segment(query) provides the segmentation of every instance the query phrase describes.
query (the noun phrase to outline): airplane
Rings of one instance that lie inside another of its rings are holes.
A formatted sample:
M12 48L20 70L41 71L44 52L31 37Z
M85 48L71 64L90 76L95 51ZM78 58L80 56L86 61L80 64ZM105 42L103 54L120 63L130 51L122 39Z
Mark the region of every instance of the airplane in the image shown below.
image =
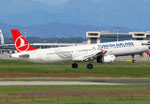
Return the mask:
M92 61L95 60L99 63L106 63L113 62L115 61L117 56L122 56L131 55L132 57L132 62L135 63L136 61L134 57L137 54L141 54L145 52L149 49L148 46L139 41L135 40L131 40L112 42L105 43L86 45L82 45L63 47L52 48L42 49L38 49L31 46L28 42L21 34L17 29L12 29L11 32L13 37L17 52L10 55L10 57L24 59L32 61L40 62L44 62L53 63L67 61L73 61L72 68L77 69L78 67L77 61L78 62L89 62L89 64L87 64L87 68L89 69L93 69L93 66Z

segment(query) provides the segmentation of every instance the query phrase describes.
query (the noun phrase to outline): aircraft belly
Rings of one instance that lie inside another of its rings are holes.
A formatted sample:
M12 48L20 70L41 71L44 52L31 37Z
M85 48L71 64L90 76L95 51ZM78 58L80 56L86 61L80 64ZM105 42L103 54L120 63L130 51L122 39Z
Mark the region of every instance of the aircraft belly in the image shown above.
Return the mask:
M113 55L117 56L122 55L127 55L132 54L138 52L133 48L126 48L122 49L118 48L117 49L113 49L109 50L108 51L107 55Z
M138 49L140 48L134 47L129 47L131 48L118 49L117 49L113 51L115 53L112 55L119 56L127 55L138 54L143 52L145 51Z
M59 62L66 61L70 60L70 58L68 58L58 55L60 56L56 55L52 55L52 56L45 57L44 61L45 60L47 62L53 62L51 63L55 62Z

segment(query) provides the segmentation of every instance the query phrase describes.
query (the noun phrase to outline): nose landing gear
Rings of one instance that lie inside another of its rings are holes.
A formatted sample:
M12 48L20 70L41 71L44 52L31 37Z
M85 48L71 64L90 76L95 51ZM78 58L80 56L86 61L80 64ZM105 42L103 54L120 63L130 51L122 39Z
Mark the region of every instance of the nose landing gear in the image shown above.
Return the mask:
M135 63L136 63L135 56L136 55L132 55L132 62Z

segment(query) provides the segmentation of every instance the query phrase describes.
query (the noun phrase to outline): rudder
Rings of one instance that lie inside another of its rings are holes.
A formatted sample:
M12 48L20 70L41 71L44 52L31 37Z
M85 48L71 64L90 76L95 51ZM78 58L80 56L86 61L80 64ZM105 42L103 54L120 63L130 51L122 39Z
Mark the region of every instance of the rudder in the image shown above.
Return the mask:
M11 30L11 31L14 41L16 48L17 52L30 51L36 50L37 48L32 47L28 42L21 34L17 29L15 29Z

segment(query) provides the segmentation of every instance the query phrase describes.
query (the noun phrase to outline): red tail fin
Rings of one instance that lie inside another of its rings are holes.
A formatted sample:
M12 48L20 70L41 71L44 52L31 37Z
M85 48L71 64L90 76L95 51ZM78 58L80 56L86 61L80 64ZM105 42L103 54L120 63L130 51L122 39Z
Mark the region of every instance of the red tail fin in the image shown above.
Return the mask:
M16 48L17 52L28 51L36 50L37 48L32 47L28 42L21 34L17 29L13 29L15 30L11 30L14 41Z

